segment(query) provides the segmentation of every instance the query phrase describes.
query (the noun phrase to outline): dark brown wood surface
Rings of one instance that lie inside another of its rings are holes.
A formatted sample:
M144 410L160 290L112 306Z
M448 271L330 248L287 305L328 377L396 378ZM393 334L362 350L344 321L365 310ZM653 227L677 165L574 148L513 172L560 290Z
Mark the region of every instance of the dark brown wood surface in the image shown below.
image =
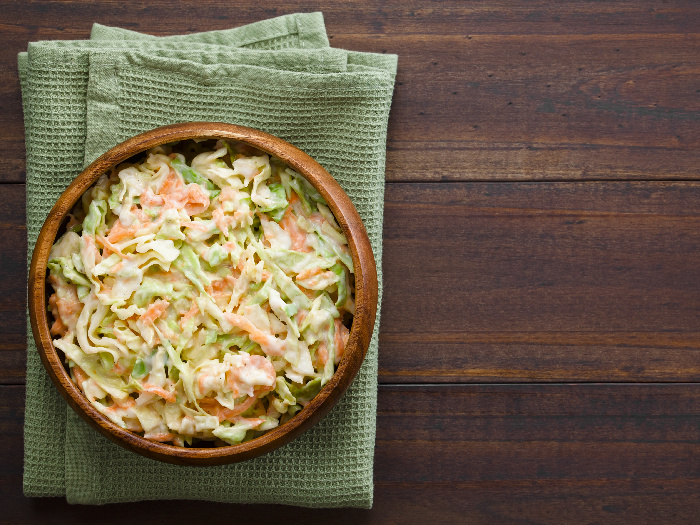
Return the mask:
M600 2L506 1L284 2L56 1L0 2L0 235L0 438L0 523L159 522L166 516L217 522L436 523L697 523L700 519L700 15L698 2L640 0ZM375 477L375 504L373 510L309 510L275 506L214 505L195 502L154 502L101 508L68 506L62 499L34 500L21 496L25 341L26 247L24 217L24 143L16 56L31 40L87 38L93 21L161 35L230 27L299 10L323 10L333 47L399 54L399 72L389 126L384 244L384 299L380 337L380 382Z

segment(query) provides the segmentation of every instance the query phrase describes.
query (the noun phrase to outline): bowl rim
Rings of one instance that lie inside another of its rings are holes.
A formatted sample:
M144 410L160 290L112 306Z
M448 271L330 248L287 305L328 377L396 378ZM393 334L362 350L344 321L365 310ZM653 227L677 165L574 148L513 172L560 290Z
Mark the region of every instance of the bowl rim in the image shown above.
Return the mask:
M63 192L49 213L39 233L32 256L28 278L28 306L32 331L43 365L62 396L81 417L110 440L127 449L153 459L181 465L214 465L244 461L272 451L294 439L322 419L342 396L352 382L364 359L372 336L377 309L378 285L375 260L366 230L354 205L335 179L317 162L303 151L276 136L249 127L219 122L186 122L156 128L134 136L107 151L82 171ZM108 169L155 146L193 138L213 138L241 141L278 158L305 177L324 198L347 238L354 266L356 311L344 354L331 379L305 407L287 422L250 441L237 445L208 448L184 448L148 440L115 424L95 409L71 379L59 354L53 345L48 323L46 299L46 274L49 253L65 217L85 191Z

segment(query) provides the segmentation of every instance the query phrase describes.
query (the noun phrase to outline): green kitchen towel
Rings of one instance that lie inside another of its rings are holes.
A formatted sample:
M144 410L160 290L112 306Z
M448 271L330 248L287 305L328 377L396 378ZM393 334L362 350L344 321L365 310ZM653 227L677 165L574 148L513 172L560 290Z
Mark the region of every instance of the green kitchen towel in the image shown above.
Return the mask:
M157 39L129 31L95 25L90 42L33 43L19 58L27 141L27 225L30 256L39 230L53 202L84 165L129 136L160 125L191 120L223 121L255 127L282 137L314 156L344 186L365 222L380 269L386 129L396 67L396 56L330 50L320 13L288 15L229 30ZM92 430L62 401L41 366L31 335L28 342L27 398L25 426L25 493L30 496L66 496L69 502L96 504L154 499L197 499L228 502L277 503L316 507L352 506L369 507L372 502L372 468L376 412L378 322L365 363L346 395L324 420L295 441L267 455L240 464L217 467L178 467L146 459L116 446Z

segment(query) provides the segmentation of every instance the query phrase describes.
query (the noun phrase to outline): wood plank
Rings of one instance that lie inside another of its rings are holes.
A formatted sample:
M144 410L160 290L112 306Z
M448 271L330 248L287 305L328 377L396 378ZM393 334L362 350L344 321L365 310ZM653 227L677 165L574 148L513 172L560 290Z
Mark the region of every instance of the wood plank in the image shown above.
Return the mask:
M700 73L699 34L700 10L689 2L660 6L653 2L584 3L566 2L554 9L541 2L448 2L442 3L408 2L381 9L365 1L323 8L333 47L400 54L400 68L389 130L387 177L388 181L464 180L698 179L700 134L697 89ZM8 151L0 161L0 181L17 182L24 180L24 146L20 96L16 70L16 54L33 40L86 38L93 21L162 34L169 34L227 28L296 10L289 2L235 7L235 11L208 4L198 6L198 18L185 15L189 7L160 2L133 2L127 13L119 3L65 2L0 3L10 22L0 26L0 95L5 102L0 109L0 137ZM165 8L169 14L168 24L159 24Z
M380 377L382 382L599 381L697 381L700 377L698 317L700 313L700 183L590 183L563 183L389 184L386 193L384 240L384 294L380 338Z
M384 249L385 290L380 338L380 381L387 382L592 381L697 381L700 377L698 355L700 339L697 322L700 305L700 252L700 183L599 183L559 183L391 184L387 186ZM0 239L5 278L0 283L0 383L23 383L25 343L24 313L26 273L23 186L0 185Z
M692 180L699 179L700 149L691 150L680 148L628 146L613 144L559 144L555 143L462 141L456 142L441 141L426 142L389 139L387 146L386 180L391 182L500 181L645 180Z
M359 34L367 36L382 34L458 34L608 34L696 32L700 19L696 4L691 0L677 0L660 4L653 0L628 0L605 2L569 0L555 3L499 0L487 2L477 1L408 0L387 2L379 6L371 0L351 0L342 4L332 3L273 0L264 4L250 2L238 4L234 7L217 2L197 2L198 17L191 17L192 2L182 2L174 5L166 0L138 0L131 2L128 9L118 2L104 1L87 4L78 0L38 1L24 8L9 0L0 2L6 16L2 29L33 38L82 38L93 22L114 25L161 36L172 34L225 29L288 13L322 11L330 34ZM154 25L154 21L162 19L164 15L168 15L168 24Z
M0 384L23 383L26 363L26 321L27 253L25 201L25 185L6 184L0 186L0 267L4 275L0 280Z
M427 42L416 36L381 37L389 51L400 53L400 70L389 127L387 179L393 181L460 180L693 179L697 179L700 110L695 93L700 75L700 37L694 35L566 36L487 36L460 41L457 37L436 37Z
M697 385L558 385L380 386L375 471L375 503L372 511L346 509L342 511L300 509L291 507L223 505L198 502L150 502L128 506L131 523L152 523L167 513L196 522L204 513L217 524L235 515L237 523L284 520L292 523L323 520L335 523L424 523L428 512L433 523L657 523L695 523L700 508L697 459L700 447L700 418L696 409L700 394ZM23 387L0 387L0 435L7 451L0 459L0 501L6 521L19 524L50 520L55 524L80 522L116 523L124 517L120 507L69 506L62 499L30 500L21 496ZM435 407L451 407L442 415Z

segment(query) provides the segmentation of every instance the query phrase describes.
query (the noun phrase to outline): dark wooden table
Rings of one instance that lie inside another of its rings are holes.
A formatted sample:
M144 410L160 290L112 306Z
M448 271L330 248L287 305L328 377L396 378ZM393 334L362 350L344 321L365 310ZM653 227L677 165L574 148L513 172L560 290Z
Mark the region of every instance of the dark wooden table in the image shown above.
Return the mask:
M700 523L700 21L698 2L633 0L616 2L499 1L291 2L56 1L19 2L0 0L0 269L0 509L0 522L164 523L168 520L220 523L452 523ZM400 54L400 66L389 129L384 240L385 290L381 330L379 407L375 465L375 506L371 511L157 502L102 507L70 507L62 499L30 500L21 495L25 357L25 236L24 139L16 56L31 40L87 38L93 21L161 35L226 28L300 10L323 10L333 47Z

